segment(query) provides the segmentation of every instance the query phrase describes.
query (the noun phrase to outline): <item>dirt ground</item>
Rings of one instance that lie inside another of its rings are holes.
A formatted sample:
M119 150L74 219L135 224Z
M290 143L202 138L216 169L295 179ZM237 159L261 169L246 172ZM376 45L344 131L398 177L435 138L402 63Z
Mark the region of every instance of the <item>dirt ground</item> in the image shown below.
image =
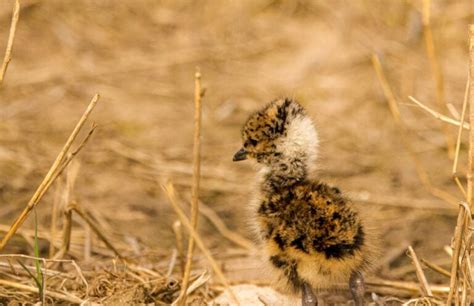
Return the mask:
M201 200L217 214L231 230L252 240L245 214L256 172L250 164L232 162L233 153L240 147L240 128L250 112L275 98L287 96L299 100L315 120L321 139L319 166L320 178L340 187L364 211L380 237L380 256L368 278L416 282L415 269L405 251L410 244L418 255L449 270L451 259L443 248L450 245L458 207L437 198L420 182L413 159L406 149L372 65L372 55L378 55L398 101L402 119L408 128L409 140L434 186L450 193L459 201L462 197L451 177L452 160L449 156L441 123L409 101L409 95L438 111L436 88L424 40L421 10L423 1L305 1L251 0L239 1L96 1L24 0L22 4L11 62L0 92L0 230L4 233L29 200L94 94L102 96L90 119L99 125L91 140L37 207L41 255L48 258L53 202L59 203L60 211L72 200L89 212L122 254L161 276L165 276L176 245L172 225L177 218L160 185L172 181L183 204L190 200L192 173L194 71L199 67L206 92L203 100ZM84 300L111 303L122 293L121 303L171 302L177 295L177 288L159 294L128 297L125 289L135 285L136 278L119 278L114 253L104 245L81 219L73 215L71 250L65 257L74 259L85 273L90 287L88 291L51 282L51 290L69 290ZM431 21L435 47L443 78L445 101L461 112L468 69L468 25L474 14L471 0L453 1L432 0ZM221 235L205 216L201 216L199 232L232 283L269 283L259 275L257 258ZM30 241L35 218L31 215L21 228L24 232L14 238L3 252L34 255ZM0 6L0 50L5 50L10 24L13 1L1 1ZM196 294L196 304L208 301L220 292L219 282L212 277ZM30 293L15 294L5 287L0 289L3 303L35 301L37 295ZM425 268L430 284L448 284L446 277ZM467 162L466 132L461 149L459 172L465 173ZM12 276L0 268L0 277L35 286L31 279ZM196 276L208 265L198 250L195 265ZM397 296L403 299L420 296L418 292L404 291ZM61 244L61 216L57 225L56 250ZM449 125L447 132L454 141L458 128ZM92 239L91 250L84 250L87 239ZM179 280L179 268L170 273ZM110 286L100 287L105 278Z

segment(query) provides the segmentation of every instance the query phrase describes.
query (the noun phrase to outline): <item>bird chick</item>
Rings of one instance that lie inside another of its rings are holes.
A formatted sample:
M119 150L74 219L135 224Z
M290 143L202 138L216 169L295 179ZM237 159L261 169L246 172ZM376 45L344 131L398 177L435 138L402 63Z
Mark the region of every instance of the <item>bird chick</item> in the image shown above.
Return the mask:
M290 99L280 99L272 102L249 117L242 130L243 146L233 157L234 162L252 158L262 166L261 177L257 193L258 197L252 212L257 234L262 245L262 249L280 288L295 294L301 293L303 305L317 305L317 299L312 289L330 288L338 283L349 282L349 286L356 305L364 305L364 281L361 273L368 266L370 252L364 227L359 216L348 199L338 189L312 178L318 150L318 137L312 121L300 104Z

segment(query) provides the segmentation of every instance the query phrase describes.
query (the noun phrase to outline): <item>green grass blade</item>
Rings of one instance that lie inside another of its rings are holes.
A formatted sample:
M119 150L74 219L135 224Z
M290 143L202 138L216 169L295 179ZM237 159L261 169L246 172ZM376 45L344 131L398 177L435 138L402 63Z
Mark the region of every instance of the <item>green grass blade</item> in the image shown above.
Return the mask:
M29 275L35 282L38 288L40 288L41 284L38 281L35 275L19 260L17 260L18 264L20 264L20 265Z
M41 268L41 263L39 259L38 259L40 254L39 253L38 232L37 216L36 209L34 209L34 214L35 220L34 224L35 228L34 239L34 253L36 258L34 262L35 262L36 272L36 278L35 278L37 282L40 296L40 299L43 300L43 274Z

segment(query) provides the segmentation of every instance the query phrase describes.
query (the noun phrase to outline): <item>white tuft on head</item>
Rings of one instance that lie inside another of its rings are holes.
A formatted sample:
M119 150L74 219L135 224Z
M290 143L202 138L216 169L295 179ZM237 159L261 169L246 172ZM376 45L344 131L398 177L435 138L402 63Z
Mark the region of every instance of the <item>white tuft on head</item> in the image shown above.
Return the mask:
M312 171L315 167L315 163L318 156L318 150L319 140L317 132L311 119L306 116L298 116L292 120L287 128L287 135L281 139L281 143L279 145L279 149L285 157L297 158L305 160L309 170Z

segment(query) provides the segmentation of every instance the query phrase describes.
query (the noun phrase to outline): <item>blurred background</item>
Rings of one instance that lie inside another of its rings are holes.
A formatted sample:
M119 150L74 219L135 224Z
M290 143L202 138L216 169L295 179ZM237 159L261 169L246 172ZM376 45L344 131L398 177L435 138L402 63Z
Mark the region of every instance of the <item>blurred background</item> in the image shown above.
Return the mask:
M433 185L463 199L451 178L452 159L448 157L445 132L455 141L458 128L450 126L443 131L441 122L428 115L407 98L410 94L432 108L454 118L461 111L468 70L468 25L473 15L472 1L431 0L430 20L436 56L441 71L444 102L451 104L451 113L439 108L436 84L425 43L421 0L295 1L262 0L226 1L97 1L23 0L11 62L0 92L0 222L4 232L24 207L49 168L95 92L102 96L91 118L99 125L95 135L75 160L67 173L50 190L37 209L39 233L50 233L52 204L57 201L60 212L65 206L65 195L88 210L113 239L125 256L138 257L150 267L166 270L175 242L172 225L177 218L159 184L172 180L183 203L190 199L192 164L194 71L199 67L206 92L203 100L201 200L221 218L231 230L249 239L253 238L247 224L246 207L252 196L249 192L254 183L254 170L249 163L232 163L232 155L240 146L240 129L250 112L276 98L288 96L298 100L315 120L321 139L319 166L321 179L337 185L363 210L367 210L381 237L381 258L372 274L388 279L416 280L414 269L404 251L411 244L420 256L449 269L450 259L442 248L450 244L458 208L435 197L420 182L413 160L405 148L372 64L371 56L378 56L397 99L413 148L430 177ZM219 234L206 218L201 218L199 230L213 254L223 262L229 279L239 281L259 279L251 257ZM92 252L84 256L82 241L91 233L82 220L74 217L70 256L85 266L94 267L114 255L93 236ZM13 1L1 1L0 6L0 51L5 50L10 24ZM8 252L32 254L32 247L18 234L8 246ZM459 171L465 174L467 146L462 144ZM41 238L42 255L48 256L49 240ZM438 274L427 272L433 283L445 280ZM30 216L21 229L33 229L34 219Z

